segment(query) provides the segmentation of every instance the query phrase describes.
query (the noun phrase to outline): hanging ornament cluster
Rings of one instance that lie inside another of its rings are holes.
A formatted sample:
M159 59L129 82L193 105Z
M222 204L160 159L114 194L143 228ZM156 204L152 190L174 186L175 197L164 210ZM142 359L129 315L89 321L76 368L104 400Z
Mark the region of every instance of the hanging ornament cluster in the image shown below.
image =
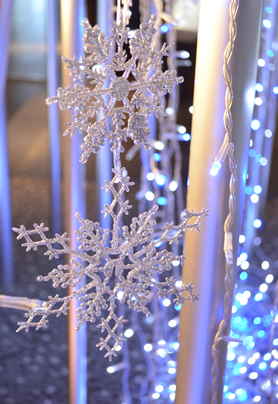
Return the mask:
M38 276L39 281L52 280L54 288L72 286L73 292L65 297L49 297L42 310L34 309L26 313L27 321L19 323L18 331L24 329L46 327L49 314L67 314L71 299L78 299L80 304L77 310L78 329L86 322L95 322L107 309L108 313L97 326L107 335L96 345L101 349L107 350L105 356L111 360L123 343L125 337L117 331L128 321L115 313L118 303L126 303L130 309L150 315L148 307L152 297L151 289L155 288L160 298L168 298L173 294L176 305L183 304L188 300L194 302L199 299L191 284L178 287L174 277L165 277L163 281L156 280L156 275L172 269L172 262L183 260L185 256L173 254L165 249L156 250L158 245L178 243L186 228L199 231L202 217L208 214L204 207L198 214L185 209L182 223L175 226L173 222L164 224L160 237L154 240L153 235L157 205L137 217L133 217L129 226L123 225L123 217L128 214L131 207L128 200L124 200L123 195L134 184L127 175L126 169L121 166L120 153L124 151L122 143L129 137L137 144L142 144L148 149L150 132L147 117L154 113L156 117L165 114L160 96L172 91L175 85L183 81L176 77L176 71L161 71L162 58L168 54L168 47L164 44L159 52L153 49L152 44L156 31L154 27L156 17L152 16L148 23L141 24L140 29L136 30L132 39L128 40L128 15L125 2L122 12L118 13L108 38L101 32L98 26L92 27L86 18L82 23L85 29L84 46L87 56L79 61L75 58L64 60L75 83L73 87L59 88L56 96L46 99L47 104L58 103L61 109L68 109L72 111L73 119L65 133L73 136L76 131L87 133L81 148L83 152L80 161L85 164L91 153L97 153L107 138L111 144L114 160L113 177L111 181L106 180L105 191L114 195L110 205L105 205L103 212L105 216L111 215L113 223L112 230L100 228L99 223L84 219L77 213L80 228L76 232L79 249L73 249L69 247L66 233L48 239L45 233L49 229L43 225L34 224L34 229L28 230L23 226L12 229L18 233L18 239L26 239L22 245L27 251L34 250L41 246L46 246L47 250L45 254L51 259L64 254L70 254L71 258L69 265L60 265L45 276ZM123 46L128 43L131 56L129 60ZM102 118L93 123L88 120L100 114ZM88 282L78 289L77 287L86 276ZM82 84L83 78L89 81L89 87ZM111 131L107 122L112 121Z

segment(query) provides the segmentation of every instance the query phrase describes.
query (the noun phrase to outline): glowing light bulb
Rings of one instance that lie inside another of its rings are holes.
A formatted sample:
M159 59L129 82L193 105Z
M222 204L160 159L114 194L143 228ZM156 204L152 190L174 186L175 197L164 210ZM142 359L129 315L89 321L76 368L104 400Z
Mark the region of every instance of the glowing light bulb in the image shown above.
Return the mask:
M164 197L161 196L157 198L157 201L158 205L163 206L165 206L167 203L167 199Z
M118 300L121 300L124 294L124 292L123 291L119 291L118 290L117 295Z
M175 111L174 110L172 107L167 107L165 110L166 114L169 116L173 114L174 114Z
M154 180L155 176L154 173L150 172L146 175L146 178L150 181Z
M261 220L259 219L255 219L253 223L253 226L256 228L260 228L262 224Z
M255 119L253 120L252 120L251 124L251 128L254 130L256 130L260 128L260 121L256 119Z
M193 106L190 106L189 109L189 111L192 115L193 113Z
M269 138L272 137L272 131L268 129L266 130L265 131L265 136Z
M186 59L190 57L190 53L187 51L184 50L180 51L180 58L182 59Z
M260 164L263 166L267 165L268 162L266 158L264 157L263 156L260 160Z
M259 58L258 61L258 66L262 67L265 66L265 60L261 58Z
M262 293L257 293L254 298L255 301L259 301L263 299L263 297Z
M160 28L162 33L167 33L169 29L167 25L163 24L165 25L160 26L162 27Z
M241 263L241 267L243 270L247 270L249 267L249 262L247 261L245 261Z
M178 182L174 180L170 182L169 186L169 190L173 192L176 191L177 187L178 189Z
M268 285L264 283L260 285L259 290L262 292L266 292L268 288Z
M239 243L241 244L245 242L245 236L244 235L240 235L239 238Z
M256 194L260 194L262 191L262 187L258 185L254 187L254 191Z
M218 173L221 167L221 163L217 161L215 161L212 166L211 171L210 169L210 173L212 176L216 176Z
M191 135L189 133L185 133L183 136L183 140L185 141L189 141L191 139Z
M262 84L258 83L256 83L255 88L256 91L261 92L263 91L263 88Z
M160 141L156 141L154 145L154 146L157 150L161 150L160 151L164 149L164 144Z
M152 344L148 343L144 345L144 350L147 352L151 352L153 348Z
M164 299L162 303L165 307L167 307L171 305L171 300L169 299Z
M263 270L267 270L268 269L270 265L268 261L264 261L261 263L261 267Z
M268 284L269 283L273 282L274 278L275 277L271 274L270 274L266 276L265 280Z
M153 201L154 199L154 193L150 191L148 191L147 193L146 191L145 198L149 201Z
M262 105L262 99L260 97L256 97L254 100L254 104L259 106Z
M268 29L271 28L271 23L268 19L264 19L262 22L263 26Z
M128 329L124 332L124 336L127 338L131 338L134 334L134 331L132 329Z
M259 196L256 194L252 194L250 198L252 203L257 203L259 200Z
M160 398L160 394L156 392L152 394L152 398L155 400L159 398Z
M177 325L177 321L174 319L173 319L168 322L168 326L171 328L173 328Z
M186 132L186 127L182 125L178 125L177 129L178 131L178 133L183 134L187 133Z

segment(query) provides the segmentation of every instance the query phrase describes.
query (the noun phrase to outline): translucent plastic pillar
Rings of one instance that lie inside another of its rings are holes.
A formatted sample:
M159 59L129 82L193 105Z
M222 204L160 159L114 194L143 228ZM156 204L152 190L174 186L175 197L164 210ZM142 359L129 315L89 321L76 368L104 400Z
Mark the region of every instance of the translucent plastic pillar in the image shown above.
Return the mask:
M106 139L105 145L101 147L100 151L96 154L96 159L97 191L99 196L98 201L98 208L100 212L105 204L110 205L111 201L111 193L106 194L104 190L100 189L105 185L105 180L111 180L112 158L109 141ZM109 28L112 24L113 13L112 8L112 0L97 0L97 24L99 25L101 32L105 33L107 38L110 34ZM109 214L105 219L103 214L100 213L99 221L102 228L111 228L111 218ZM101 119L100 114L96 119ZM110 84L106 83L107 87Z
M188 191L187 208L198 211L203 206L210 207L209 217L205 219L200 233L186 232L185 259L183 271L183 280L186 284L191 281L201 295L201 301L192 305L188 303L181 309L180 326L180 348L178 358L176 404L198 404L211 403L211 370L212 364L211 349L214 337L223 313L224 278L223 227L228 208L228 193L229 181L228 164L227 160L216 177L210 175L211 166L224 138L223 116L225 92L226 88L222 71L224 50L228 42L229 16L230 0L201 0L197 52L194 98L194 108L189 173L190 183ZM238 208L236 213L234 231L234 254L236 262L238 238L243 206L243 191L246 179L250 130L252 116L257 60L260 19L263 0L246 0L241 2L238 14L238 33L235 52L232 58L233 70L233 83L235 96L233 111L234 128L233 133L233 142L235 146L235 156L238 166L238 187L237 200ZM223 345L222 371L225 363L225 345Z
M67 137L62 139L63 163L63 177L65 190L63 207L64 211L64 227L70 236L72 248L76 248L76 238L74 231L79 228L75 214L76 212L80 212L82 217L85 217L86 211L85 199L86 195L85 189L86 183L85 166L78 161L81 155L80 145L84 136L76 132L73 138ZM87 404L87 362L86 353L87 349L86 328L85 323L77 333L75 330L77 319L76 309L78 303L71 301L71 307L69 313L69 372L70 404ZM83 34L83 28L80 23L85 16L85 0L61 0L61 54L69 59L75 55L79 58L83 52L82 40ZM67 70L62 65L62 87L73 86L72 80ZM62 118L62 122L69 122L71 119L71 114L67 111L63 111Z
M5 97L7 77L8 71L9 51L12 17L13 0L2 0L2 3L0 0L0 250L2 273L2 279L4 286L14 281L13 264L12 234L11 215L10 188L9 181L9 166L8 159L7 136L6 113Z
M48 105L48 128L50 144L51 174L51 183L52 215L52 224L51 228L54 234L61 232L61 170L60 147L59 113L57 104ZM48 48L47 57L47 97L55 96L59 85L57 51L58 35L58 4L56 0L48 0L47 39Z

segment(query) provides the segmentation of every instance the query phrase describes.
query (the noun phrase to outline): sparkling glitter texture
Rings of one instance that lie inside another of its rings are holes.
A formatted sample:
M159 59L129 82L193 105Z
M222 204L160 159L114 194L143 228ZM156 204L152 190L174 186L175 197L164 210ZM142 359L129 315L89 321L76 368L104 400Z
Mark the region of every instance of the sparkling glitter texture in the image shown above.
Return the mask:
M162 73L160 69L162 56L168 54L166 45L157 53L150 48L155 33L154 24L156 17L152 16L149 23L142 24L129 44L132 57L128 61L123 46L127 41L128 30L120 19L119 24L113 23L112 36L107 39L100 33L98 25L92 28L86 19L82 21L85 28L84 44L88 56L79 62L75 58L65 60L75 81L80 80L84 74L89 79L93 89L86 87L79 83L74 84L74 88L58 89L57 96L46 100L48 104L58 102L62 109L67 108L73 110L74 118L65 134L73 135L76 130L86 131L81 161L86 162L91 152L96 153L107 137L112 145L114 160L113 177L111 181L106 180L105 191L114 195L110 205L105 205L103 212L105 216L111 215L113 223L112 230L100 228L99 223L84 219L77 213L80 228L76 232L79 249L72 249L67 245L68 239L66 233L50 239L44 234L49 229L43 225L34 224L34 229L28 230L23 226L12 229L19 234L17 239L26 239L22 245L28 251L44 246L48 249L45 253L50 259L57 258L63 254L71 254L69 265L59 265L46 276L38 276L39 281L52 280L54 288L71 286L75 288L86 277L87 283L66 297L50 296L43 311L34 309L25 314L27 321L19 323L18 331L32 327L38 329L47 325L49 314L67 314L71 299L78 299L80 304L77 310L78 323L77 330L83 325L84 321L93 322L107 310L109 314L97 325L106 335L97 345L101 350L106 349L105 357L112 358L125 339L119 330L127 320L116 315L117 304L126 303L130 309L150 315L148 307L154 289L159 297L168 298L173 294L175 305L183 304L187 300L195 301L200 298L194 292L191 283L178 288L173 277L166 277L159 282L156 275L172 269L172 262L185 258L163 249L158 251L156 247L168 243L178 243L186 228L199 231L201 217L208 215L205 207L198 214L185 210L182 223L178 225L167 223L163 226L160 236L154 241L152 233L156 223L154 216L158 206L154 206L149 210L132 219L130 226L122 225L123 215L128 215L131 206L123 195L133 185L120 161L122 142L129 136L137 143L143 143L145 147L149 147L148 138L149 132L147 116L154 112L157 116L164 113L160 100L161 95L172 90L175 84L182 80L175 77L176 71ZM87 120L102 111L103 118L92 124ZM107 122L112 117L113 129L109 134ZM152 75L147 81L145 72L152 67ZM116 52L110 54L110 47L116 43ZM108 94L111 98L107 106L104 102ZM110 82L109 88L104 87L108 77ZM136 80L130 82L131 75ZM119 77L116 72L123 73Z
M73 111L73 122L67 123L69 127L64 134L73 136L76 130L87 132L81 147L83 151L80 161L85 164L91 153L97 153L105 142L106 137L110 141L112 152L119 142L126 141L127 137L132 138L135 144L144 144L146 149L150 148L148 137L150 133L147 117L153 113L157 116L165 115L164 108L161 104L161 96L172 91L174 85L183 81L182 77L176 78L176 71L161 71L162 58L167 55L168 47L164 44L159 52L152 49L152 45L156 31L154 27L157 16L153 15L148 23L141 24L140 29L136 30L134 37L128 41L129 28L125 27L123 21L113 23L110 37L106 38L97 25L93 29L86 18L82 23L85 29L83 41L85 50L89 56L78 61L75 56L71 59L63 58L75 83L73 87L59 88L55 97L47 98L46 104L58 103L61 109L68 109ZM131 58L127 60L127 56L123 46L129 42ZM102 118L94 123L88 122L89 118L94 118L97 114L101 114ZM87 87L77 81L82 81L84 77L89 81L91 87ZM107 123L107 119L112 119L113 130L109 131ZM116 45L116 52L111 51ZM121 151L125 150L121 145Z

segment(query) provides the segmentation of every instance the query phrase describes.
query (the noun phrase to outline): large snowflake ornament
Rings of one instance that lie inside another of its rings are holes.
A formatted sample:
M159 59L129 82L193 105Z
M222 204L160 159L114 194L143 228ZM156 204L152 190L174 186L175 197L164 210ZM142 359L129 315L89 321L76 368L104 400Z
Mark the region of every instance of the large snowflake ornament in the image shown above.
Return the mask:
M84 74L90 81L90 87L86 87L80 82L75 83L73 87L58 90L57 96L47 100L48 104L58 102L62 109L67 108L72 110L74 119L66 133L73 135L76 130L86 131L87 135L84 139L82 162L86 162L91 152L98 152L106 137L111 141L114 158L113 177L111 181L106 180L105 191L114 195L111 204L104 206L104 216L110 215L113 223L112 230L100 228L99 223L84 219L77 213L80 228L76 232L79 249L69 247L66 233L48 239L45 233L49 229L43 225L34 224L33 230L28 230L23 226L12 229L18 233L18 239L26 239L22 245L28 252L44 245L47 249L45 255L52 259L68 253L71 257L69 264L59 265L46 276L38 276L39 281L52 280L54 288L71 286L71 293L67 297L50 296L42 310L31 310L25 314L27 321L19 323L18 331L32 327L38 329L47 325L49 314L67 315L71 299L78 299L79 303L77 310L78 323L77 330L86 322L95 322L98 317L102 316L98 327L106 334L105 338L101 338L98 347L107 351L105 355L110 361L125 339L119 330L127 320L116 314L116 308L119 303L126 303L130 309L150 315L149 306L154 289L160 298L174 296L174 301L177 305L187 300L196 301L199 297L194 292L191 284L178 287L174 278L159 275L171 270L173 261L182 260L183 256L173 254L160 246L166 243L178 243L186 228L199 231L201 217L208 215L204 208L198 214L185 210L182 224L165 223L157 239L153 237L157 205L137 217L133 217L129 226L123 224L123 217L128 214L131 206L124 196L132 184L125 168L121 167L120 156L123 141L130 136L135 143L141 143L148 147L149 130L147 116L154 112L157 116L164 113L161 95L172 90L175 84L181 82L174 71L160 71L162 57L168 53L165 44L160 51L156 53L151 47L155 32L154 25L156 17L152 16L148 24L142 24L129 43L132 58L128 59L123 47L128 40L128 31L121 17L112 27L112 36L106 39L97 26L92 29L87 20L82 20L85 30L84 43L88 56L78 62L76 58L65 60L75 82L81 80ZM93 124L88 120L101 112L103 117ZM113 125L111 131L108 122L111 117ZM117 49L114 53L110 50L115 44ZM149 77L148 72L152 69Z
M133 185L123 168L113 169L114 176L111 182L107 181L104 188L108 192L112 192L114 197L110 206L106 205L104 211L105 215L111 215L114 224L111 233L111 241L107 243L109 236L110 230L101 228L99 224L81 218L80 213L76 215L81 226L76 232L79 249L71 249L67 244L68 239L66 233L62 235L56 234L54 238L48 239L45 234L48 228L41 225L34 224L34 229L28 230L23 226L12 229L18 233L18 239L26 239L22 245L27 251L34 250L41 246L45 246L48 250L44 253L51 259L56 258L63 254L71 254L70 265L60 265L54 269L46 276L38 276L39 281L52 280L54 288L71 286L75 288L86 276L89 281L67 297L50 297L43 310L32 310L26 313L28 320L19 324L18 332L24 328L27 332L30 327L46 327L48 314L67 314L70 300L77 299L81 302L80 306L77 310L78 322L77 330L81 327L84 321L93 322L101 315L103 310L107 309L109 314L106 318L101 318L101 322L98 326L102 332L107 331L107 338L100 338L99 347L107 350L106 356L111 360L116 354L117 347L122 346L124 339L122 335L115 332L127 321L115 313L117 302L126 303L130 309L150 315L148 307L152 296L152 288L157 289L159 297L169 297L174 294L174 301L177 305L189 299L193 302L198 300L198 294L194 294L192 284L184 285L180 288L176 286L176 280L172 277L167 278L162 282L157 281L157 274L172 270L172 261L183 260L184 256L177 256L165 249L158 251L156 247L164 243L178 242L186 228L199 231L201 218L208 213L205 209L198 213L185 211L184 219L180 225L176 226L172 223L167 223L162 229L164 233L155 241L152 236L153 228L156 223L153 217L158 207L157 205L137 217L133 217L130 226L119 226L123 214L127 215L130 208L129 201L123 201L122 194L129 191L129 186ZM39 235L40 240L36 241L31 238L35 235ZM192 224L188 223L190 219L195 219ZM116 282L111 281L115 276Z
M97 153L105 142L106 137L112 143L111 150L115 148L118 141L123 142L130 136L136 144L140 143L144 144L145 148L150 148L148 138L150 131L147 117L155 113L156 117L165 114L164 107L161 103L161 96L172 91L174 85L183 81L182 77L176 78L176 71L161 71L162 58L167 55L168 47L164 44L159 52L152 49L152 45L156 31L154 27L157 16L153 15L148 23L141 24L140 29L136 30L133 38L128 41L128 28L124 26L123 19L118 25L115 21L111 31L112 35L106 39L98 26L91 27L87 19L84 19L82 23L85 29L83 41L87 56L78 61L75 56L71 59L63 58L75 83L73 87L59 88L56 96L46 99L47 104L58 103L61 109L68 109L73 111L74 122L66 123L69 127L64 134L73 136L76 130L87 132L81 147L83 151L80 161L85 163L91 153ZM131 58L127 60L127 54L123 46L129 42ZM89 118L94 118L97 114L101 114L102 118L94 123L90 122ZM85 86L81 83L84 77L90 81L90 87ZM108 119L112 119L113 129L109 130ZM116 45L116 52L111 51Z

